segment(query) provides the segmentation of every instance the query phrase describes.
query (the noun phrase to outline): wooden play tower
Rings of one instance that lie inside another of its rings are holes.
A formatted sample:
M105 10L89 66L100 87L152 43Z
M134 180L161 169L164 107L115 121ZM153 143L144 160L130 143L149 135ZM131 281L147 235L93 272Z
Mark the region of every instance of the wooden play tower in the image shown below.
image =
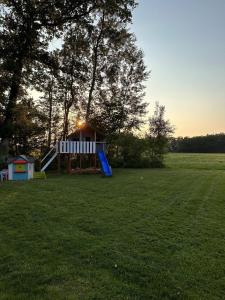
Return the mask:
M106 158L105 153L106 148L104 139L104 135L98 131L88 124L84 124L78 128L75 132L69 135L67 140L62 141L58 141L56 144L47 154L42 160L43 166L40 171L45 171L55 158L58 157L58 169L60 169L61 161L61 155L67 158L67 169L68 173L76 172L81 173L87 171L87 170L91 172L96 173L101 170L105 173L106 176L112 176L110 175L106 175L111 173L111 169ZM75 159L77 167L74 169L70 166ZM89 166L84 168L83 167L83 161L89 162ZM101 169L98 168L97 157L99 160L101 165Z

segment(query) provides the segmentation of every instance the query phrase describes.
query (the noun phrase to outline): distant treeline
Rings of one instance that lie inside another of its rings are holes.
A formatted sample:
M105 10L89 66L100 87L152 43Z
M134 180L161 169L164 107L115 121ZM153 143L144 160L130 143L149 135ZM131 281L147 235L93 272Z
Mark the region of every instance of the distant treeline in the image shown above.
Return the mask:
M170 149L172 152L201 153L225 153L225 134L221 132L221 134L208 135L204 136L188 137L183 137L175 138L171 140Z

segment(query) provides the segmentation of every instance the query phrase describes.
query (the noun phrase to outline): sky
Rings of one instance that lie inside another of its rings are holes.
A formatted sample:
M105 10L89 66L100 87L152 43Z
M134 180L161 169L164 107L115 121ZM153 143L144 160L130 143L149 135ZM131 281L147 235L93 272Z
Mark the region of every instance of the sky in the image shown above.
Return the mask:
M146 101L149 102L150 113L154 112L154 103L157 101L166 107L166 113L167 117L176 128L175 136L192 136L225 132L225 0L139 0L139 6L135 9L133 23L131 29L136 35L138 46L142 48L145 54L145 62L148 68L151 72L150 78L146 83Z

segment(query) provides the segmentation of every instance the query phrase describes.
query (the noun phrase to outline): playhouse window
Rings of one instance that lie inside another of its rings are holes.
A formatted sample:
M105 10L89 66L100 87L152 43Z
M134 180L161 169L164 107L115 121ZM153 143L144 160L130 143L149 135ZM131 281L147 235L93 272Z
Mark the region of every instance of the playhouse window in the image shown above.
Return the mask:
M16 164L15 167L15 173L25 173L26 171L26 165L24 164Z

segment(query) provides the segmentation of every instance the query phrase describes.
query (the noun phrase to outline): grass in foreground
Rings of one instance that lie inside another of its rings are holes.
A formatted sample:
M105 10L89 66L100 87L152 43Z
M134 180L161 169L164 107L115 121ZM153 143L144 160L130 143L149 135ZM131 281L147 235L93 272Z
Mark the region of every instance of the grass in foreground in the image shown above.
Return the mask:
M47 179L28 182L5 182L0 188L0 299L32 299L39 300L52 299L200 299L223 299L225 291L225 220L224 216L225 206L224 196L225 188L225 172L218 170L188 170L171 168L162 170L114 170L114 177L110 179L97 176L53 176Z

